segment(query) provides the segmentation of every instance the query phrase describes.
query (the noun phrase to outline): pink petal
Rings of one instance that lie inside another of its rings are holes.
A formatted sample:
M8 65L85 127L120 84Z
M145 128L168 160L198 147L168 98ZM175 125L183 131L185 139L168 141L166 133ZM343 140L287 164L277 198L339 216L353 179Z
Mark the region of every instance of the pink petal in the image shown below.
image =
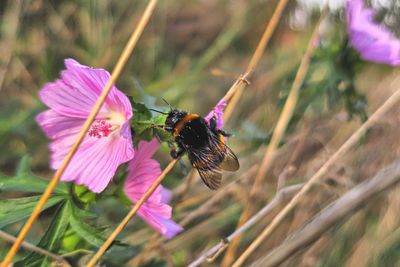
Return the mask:
M97 193L103 191L111 180L119 166L120 165L130 160L135 155L132 147L131 140L124 138L120 138L113 136L112 137L99 139L92 137L86 137L61 178L62 181L73 181L78 184L87 186L90 190ZM60 160L58 159L53 162L60 162ZM54 155L60 155L55 152Z
M39 125L43 130L48 137L54 139L69 135L77 134L81 129L85 119L81 119L72 117L67 117L56 113L52 110L48 110L43 112L42 112L36 116L36 120Z
M162 188L160 193L161 195L161 202L166 203L170 203L170 202L172 198L172 192L169 190L163 187Z
M154 139L149 142L141 141L135 156L130 163L128 169L128 176L125 182L124 189L125 193L133 202L137 202L154 182L161 173L161 169L158 162L151 158L152 157L160 145L157 139ZM164 189L160 184L148 200L141 207L138 212L139 215L155 229L167 237L170 238L183 230L180 226L175 223L171 218L172 208L167 204L171 198L170 190Z
M134 201L137 202L148 189L154 181L161 173L160 165L156 160L150 159L145 159L137 164L130 163L128 169L129 174L125 184L125 191L128 197ZM148 200L153 201L159 201L161 197L159 193L161 189L160 185ZM140 149L138 149L137 153L132 161L135 161L136 155L140 153Z
M160 142L155 138L148 142L144 141L139 142L138 148L138 152L134 159L130 162L128 169L132 168L137 169L137 164L140 164L141 161L145 159L151 159L152 157L159 148L160 146Z
M166 237L170 239L171 238L175 236L177 234L183 231L183 229L180 225L176 224L173 220L164 218L157 215L152 212L145 210L140 210L138 211L138 215L157 231L161 233Z
M62 80L58 80L47 84L40 90L39 94L40 100L53 110L59 114L71 117L86 118L94 105L95 101L86 94L81 92L75 88L71 87ZM100 114L104 114L105 112L103 107Z
M39 93L42 102L56 112L63 115L72 117L85 118L87 117L105 86L110 76L106 70L102 69L96 69L85 66L72 59L66 59L65 62L67 69L61 72L61 79L55 81L44 86ZM114 86L113 86L106 99L105 103L99 113L98 118L104 118L110 110L121 112L128 120L132 115L131 106L127 97Z
M213 109L205 118L205 119L209 124L210 122L210 121L215 115L216 119L216 124L217 129L222 129L224 125L223 118L224 112L225 106L226 108L227 103L224 98L222 98Z
M374 20L375 13L373 9L366 6L363 0L347 0L347 26L349 34L351 47L352 46L357 49L363 59L374 62L393 65L400 65L400 40L387 28L383 25L377 24Z
M65 64L68 70L61 72L62 79L68 83L71 87L76 88L80 91L88 95L95 102L105 87L110 78L110 74L107 70L99 68L93 68L80 64L73 59L66 59ZM131 105L128 98L113 85L106 99L105 104L106 108L123 113L128 119L132 116Z

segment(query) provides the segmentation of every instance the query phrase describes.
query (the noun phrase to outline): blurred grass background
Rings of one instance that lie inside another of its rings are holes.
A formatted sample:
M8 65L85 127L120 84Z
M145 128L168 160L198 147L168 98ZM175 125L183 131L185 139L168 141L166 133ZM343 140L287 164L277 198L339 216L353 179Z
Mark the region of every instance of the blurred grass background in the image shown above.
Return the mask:
M45 1L41 0L17 1L1 1L0 87L0 170L5 173L13 173L20 159L27 154L32 156L32 170L44 177L50 177L52 172L48 168L48 142L33 119L44 107L38 99L37 93L43 84L57 78L65 58L72 57L87 65L112 69L129 35L144 9L145 1ZM231 1L202 0L198 1L160 1L150 22L123 74L117 83L119 89L150 105L164 107L161 97L169 101L172 105L188 111L205 115L225 93L238 76L243 72L277 2L273 0ZM181 235L134 256L135 252L119 255L126 266L183 266L198 257L204 249L215 244L234 230L253 180L252 167L260 162L283 103L319 12L319 5L312 5L306 1L290 1L281 21L252 79L226 128L235 135L230 140L230 146L238 155L242 166L240 172L224 177L225 185L236 177L248 176L230 189L211 209L188 224ZM315 65L303 88L313 87L312 98L305 95L298 105L304 107L295 114L296 122L292 124L268 176L258 203L260 207L273 197L279 176L291 165L296 169L286 179L287 184L298 183L310 177L362 122L357 116L350 119L342 100L331 101L332 96L325 89L330 73L323 65ZM400 248L399 219L400 197L398 187L369 203L347 221L328 232L315 243L287 260L283 266L400 266ZM324 179L325 183L311 193L267 242L252 255L249 262L264 255L290 232L300 228L314 214L356 184L373 175L385 165L398 157L400 152L398 133L400 123L398 107L368 133L356 149L342 159ZM392 68L368 63L357 68L356 81L357 93L365 95L367 114L375 110L400 84L400 73ZM181 201L175 200L174 217L179 221L195 210L214 194L197 181ZM342 9L331 9L332 16L321 28L331 47L339 47L346 34ZM100 203L96 207L101 224L114 227L127 211L115 198ZM154 231L136 219L124 232L123 242L142 245L148 240L156 240ZM165 184L169 189L182 188L189 165L183 160L167 178ZM244 235L239 251L243 250L272 218L272 213ZM30 242L36 243L46 224L50 211L45 213L28 238ZM164 150L157 155L164 167L171 158ZM21 224L16 224L6 230L16 233ZM0 239L0 257L7 247ZM221 258L204 266L219 266ZM122 266L110 261L109 266Z

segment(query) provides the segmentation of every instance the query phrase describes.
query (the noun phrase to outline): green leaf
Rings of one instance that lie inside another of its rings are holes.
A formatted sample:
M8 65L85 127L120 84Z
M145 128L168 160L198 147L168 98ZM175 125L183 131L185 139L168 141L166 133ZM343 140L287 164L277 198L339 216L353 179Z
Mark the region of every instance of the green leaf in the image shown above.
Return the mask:
M62 240L67 229L71 215L71 207L69 201L65 201L58 209L49 227L37 246L52 252L57 254L62 244ZM15 267L44 267L51 266L51 262L55 260L53 260L33 252L26 257L22 260L14 264Z
M158 137L159 140L164 141L169 141L173 140L171 134L162 129L158 128L154 128L151 126L160 125L164 125L166 117L166 115L161 114L156 116L155 116L148 120L137 121L133 120L131 124L132 127L134 131L134 137L135 135L134 142L136 147L137 145L140 140L144 140L148 141L154 138L154 137Z
M96 215L86 210L83 210L72 204L71 203L71 208L72 212L69 221L72 229L80 236L85 240L92 245L96 247L100 247L104 242L107 238L101 233L105 233L103 229L99 229L90 225L90 224L84 222L84 219L88 217L93 217Z
M16 173L17 176L31 174L30 168L31 158L29 155L25 155L20 161L19 165L17 166Z
M14 177L10 177L0 173L0 192L23 192L42 193L48 185L49 181L41 178L33 174L30 169L31 158L28 156L24 156L21 160ZM54 192L61 194L68 194L67 184L59 183L56 188Z
M139 120L146 120L151 118L152 116L151 111L147 108L145 104L140 102L136 102L132 97L128 97L130 101L135 114L134 119L135 117Z
M75 195L82 203L89 204L93 204L97 201L96 200L97 195L89 190L88 191L87 187L80 185L74 185L73 188Z
M0 199L0 229L7 225L21 220L28 217L32 212L40 198L40 196L31 196L33 197L28 197L8 199ZM57 195L53 196L48 200L43 209L44 210L62 201L66 197Z

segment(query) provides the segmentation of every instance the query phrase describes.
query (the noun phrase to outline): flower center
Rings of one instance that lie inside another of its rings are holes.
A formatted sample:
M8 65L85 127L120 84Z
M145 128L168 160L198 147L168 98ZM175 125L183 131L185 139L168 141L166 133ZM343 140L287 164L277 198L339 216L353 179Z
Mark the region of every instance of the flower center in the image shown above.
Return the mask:
M113 130L112 128L112 124L111 124L104 120L96 120L91 126L88 133L90 137L95 137L100 139L100 138L109 136L110 132L111 134Z

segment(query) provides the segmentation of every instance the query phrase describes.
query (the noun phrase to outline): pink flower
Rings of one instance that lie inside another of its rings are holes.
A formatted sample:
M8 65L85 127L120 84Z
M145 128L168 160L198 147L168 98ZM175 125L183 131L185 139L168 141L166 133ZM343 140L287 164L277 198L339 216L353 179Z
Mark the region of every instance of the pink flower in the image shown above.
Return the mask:
M224 111L225 108L227 104L226 100L223 98L222 98L213 109L204 119L209 123L210 123L210 121L215 115L216 121L216 125L217 129L222 129L224 125L223 119Z
M52 169L58 169L70 149L90 112L110 77L109 73L103 69L96 69L85 66L72 59L65 59L65 65L67 69L62 71L59 79L44 86L39 93L40 98L50 109L39 114L35 119L52 142L49 146L51 153L51 164ZM96 118L75 155L61 178L61 181L72 181L77 184L84 185L94 192L100 192L104 190L114 175L119 165L133 158L134 152L129 124L129 120L132 116L132 109L129 100L123 93L113 86Z
M347 25L351 46L355 48L360 54L363 59L369 61L393 65L400 65L400 41L386 26L377 24L374 20L375 13L373 9L366 6L363 0L347 0L347 7L346 11L347 15Z
M161 170L158 162L152 158L152 157L160 145L157 139L153 139L151 142L141 141L134 157L129 164L128 169L128 175L124 187L125 194L136 204L161 173ZM138 215L154 228L156 230L168 238L171 238L183 230L183 228L174 222L171 218L172 208L166 203L169 203L171 196L171 192L160 185L138 211Z

